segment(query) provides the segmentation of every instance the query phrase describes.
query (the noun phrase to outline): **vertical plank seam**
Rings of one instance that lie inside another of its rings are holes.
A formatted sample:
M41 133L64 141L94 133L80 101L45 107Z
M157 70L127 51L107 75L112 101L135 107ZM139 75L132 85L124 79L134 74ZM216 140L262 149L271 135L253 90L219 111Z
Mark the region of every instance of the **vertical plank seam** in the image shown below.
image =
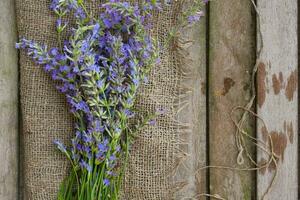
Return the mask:
M209 106L209 80L209 71L210 73L209 66L209 55L210 57L209 50L210 43L209 32L209 20L210 16L209 13L210 7L210 3L209 1L206 7L206 165L209 166L210 164L210 151L209 147L210 141L210 137L209 133L210 133L209 127L210 123L209 116L210 111ZM207 168L206 173L206 191L209 195L210 193L210 168ZM206 197L206 199L209 199L209 197Z
M300 43L299 45L300 37L299 27L300 25L300 14L299 9L300 11L300 4L298 0L297 3L297 14L298 12L297 21L297 30L298 50L298 64L297 68L298 74L298 80L299 80L300 74L299 65L300 67L300 59L299 61L300 53ZM298 141L298 154L297 158L298 172L297 174L298 178L298 199L300 196L300 178L299 174L300 168L300 162L299 164L300 158L300 148L299 139ZM297 115L298 121L297 120L298 126L298 135L300 131L299 121L300 105L299 107L300 97L300 93L299 82L298 83L298 111Z
M256 53L254 55L255 63L256 65L257 59L259 59L257 52L258 45L258 37L257 30L258 32L257 24L258 26L257 20L258 14L254 6L257 5L257 0L254 0L255 3L256 4L251 7L254 13L254 20L253 18L254 26L254 48ZM257 72L253 71L252 73L256 73L254 80L256 87L255 86L255 91L252 91L252 92L256 93L251 95L256 95L253 105L253 109L257 114L257 93L258 89L257 82ZM253 173L254 178L254 182L253 191L251 192L255 193L252 195L254 198L256 200L258 199L257 192L257 175L258 171L255 171L254 175ZM256 117L254 117L254 133L253 133L255 138L258 138L257 130L257 121L258 121ZM258 163L257 154L257 149L255 146L253 152L256 163ZM255 65L254 66L255 68Z
M23 128L23 124L21 106L21 88L20 77L21 79L20 70L20 54L18 50L17 53L17 82L17 96L18 100L17 102L18 122L18 130L17 145L18 151L17 149L18 154L17 155L18 164L17 171L18 169L17 176L17 195L16 195L19 200L23 199L22 188L23 187L22 180L23 180L22 175L22 155L21 157L22 151L22 141L21 137ZM16 30L16 35L17 41L19 38L19 32L17 20L18 14L16 2L15 0L11 0L13 1L14 8L13 10L15 14L15 20L14 18Z

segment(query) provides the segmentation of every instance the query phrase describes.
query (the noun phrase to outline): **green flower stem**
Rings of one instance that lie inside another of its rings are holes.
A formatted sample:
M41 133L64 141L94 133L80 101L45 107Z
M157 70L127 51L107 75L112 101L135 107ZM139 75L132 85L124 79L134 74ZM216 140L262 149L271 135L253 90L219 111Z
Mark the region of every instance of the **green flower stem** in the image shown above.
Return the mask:
M91 18L91 17L86 8L82 1L79 1L79 5L81 6L85 13L88 17L90 20Z

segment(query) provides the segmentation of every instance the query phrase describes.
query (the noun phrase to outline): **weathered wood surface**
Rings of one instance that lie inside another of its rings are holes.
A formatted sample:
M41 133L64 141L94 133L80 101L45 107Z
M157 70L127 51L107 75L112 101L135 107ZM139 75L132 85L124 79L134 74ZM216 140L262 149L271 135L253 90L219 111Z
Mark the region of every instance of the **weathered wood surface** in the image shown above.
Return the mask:
M176 199L180 200L184 198L199 199L199 194L207 193L206 188L206 171L197 171L201 167L207 165L206 160L206 80L206 18L202 17L200 22L190 27L186 28L185 32L181 32L178 51L181 62L180 69L185 79L180 83L182 90L182 97L178 115L180 123L183 123L188 128L182 130L182 151L185 155L177 170L176 179L184 182L185 186L176 193Z
M185 65L182 65L182 71L186 73L187 79L181 83L190 93L181 100L187 104L179 113L179 121L190 124L191 132L184 132L183 151L187 154L183 164L177 170L176 180L186 180L185 188L178 192L176 199L206 199L200 195L207 192L218 195L227 199L262 199L271 182L275 172L273 163L268 169L264 169L257 172L240 172L233 170L217 169L213 168L209 169L209 175L210 191L206 191L207 183L205 170L197 171L200 167L206 165L238 167L236 159L238 153L235 143L235 128L230 118L231 109L235 106L245 105L249 101L250 95L250 79L255 59L255 18L250 0L224 0L210 2L209 26L207 27L203 18L200 26L196 26L190 31L182 33L183 38L188 40L192 39L194 43L185 43L182 47L186 51L182 51ZM265 121L266 127L261 121L257 120L257 135L263 142L268 142L267 135L271 136L274 147L274 152L279 156L277 177L269 193L265 196L265 200L298 199L298 156L297 152L298 140L298 75L297 6L297 0L257 0L263 44L263 49L258 70L257 85L257 109L259 116ZM18 190L17 186L18 174L18 114L18 78L17 55L14 46L16 39L14 16L14 0L2 0L0 4L0 121L0 155L3 162L0 168L0 200L17 199ZM253 119L247 122L245 131L255 136L255 123ZM257 161L263 163L268 157L257 148ZM209 123L206 124L206 100L209 101ZM206 53L206 40L209 40L209 57ZM209 125L209 140L206 136L206 125ZM209 71L209 83L206 83L206 70ZM206 151L209 151L209 163L206 163ZM205 94L207 86L209 90L208 99ZM206 27L209 32L209 38L206 38ZM206 67L206 58L209 58L209 65ZM208 140L210 149L206 149L206 144ZM255 186L255 173L258 181Z
M17 199L18 191L17 187L18 175L18 141L17 137L18 133L18 77L17 52L14 48L14 44L16 41L16 30L15 25L14 4L14 0L2 0L0 3L0 72L0 143L0 157L1 161L0 174L0 200L10 200Z
M298 121L297 117L298 105L298 61L297 20L297 0L290 0L286 1L276 0L257 0L260 17L263 46L258 73L258 99L257 103L258 113L265 122L266 128L260 120L257 125L257 136L266 143L269 134L271 136L274 147L274 153L280 157L278 160L278 174L272 187L270 192L265 197L265 199L279 200L283 199L294 200L298 199L298 166L297 162L298 158L297 154L298 138ZM258 199L261 199L272 181L275 171L274 162L270 167L257 173L257 187ZM259 150L258 153L258 161L262 163L269 158Z
M251 3L249 0L223 0L221 1L211 1L209 9L209 84L209 160L211 166L246 167L237 165L237 156L238 152L235 143L235 128L230 118L231 109L235 106L243 106L249 101L251 84L250 78L255 60L255 19ZM255 194L255 172L240 172L233 170L210 168L210 194L217 194L226 199L240 199L249 200L254 198ZM250 135L254 135L254 121L248 120L245 124L244 128Z

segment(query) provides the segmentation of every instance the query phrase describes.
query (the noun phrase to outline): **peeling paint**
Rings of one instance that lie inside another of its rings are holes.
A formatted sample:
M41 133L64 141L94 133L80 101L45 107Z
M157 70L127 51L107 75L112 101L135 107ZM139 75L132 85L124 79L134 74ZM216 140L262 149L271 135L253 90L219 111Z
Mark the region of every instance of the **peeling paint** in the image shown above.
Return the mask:
M285 92L285 95L288 100L291 101L293 100L294 94L296 92L298 85L298 81L297 70L295 70L295 72L294 70L288 78L287 83L287 84Z
M294 140L294 134L293 125L291 121L288 125L287 123L287 130L286 131L288 132L286 132L289 138L290 143L293 144Z
M284 157L284 152L287 146L287 139L286 135L281 132L272 131L270 134L271 139L273 144L274 152L276 155L280 156L282 161L283 161Z
M274 92L275 95L279 94L280 90L283 89L284 89L284 84L283 75L281 71L279 74L279 76L278 78L276 74L273 74L272 77L272 84Z
M224 83L224 87L221 94L224 96L228 93L231 88L235 85L235 81L232 79L228 77L226 77L223 82Z
M269 141L269 145L270 145L270 141L268 139L269 136L272 141L274 153L278 156L280 156L282 161L283 161L284 157L284 152L287 146L287 138L286 134L282 133L283 132L271 131L269 134L265 127L262 127L261 132L262 130L262 138L264 142L265 142Z
M288 143L293 144L294 136L293 123L291 122L284 121L283 126L283 131L273 131L269 132L265 126L261 127L261 132L262 140L270 145L270 139L271 139L273 146L273 150L275 154L280 157L275 161L279 162L279 161L283 162L284 158L284 153L287 147ZM276 169L276 166L274 162L271 162L269 166L268 167L268 171L270 172ZM261 167L266 164L267 160L263 157L258 164ZM266 170L266 168L262 168L259 170L261 174L265 174Z
M258 86L258 92L257 90L258 96L257 101L260 108L261 108L265 101L266 97L266 83L265 85L266 72L265 65L262 61L258 66L257 80Z

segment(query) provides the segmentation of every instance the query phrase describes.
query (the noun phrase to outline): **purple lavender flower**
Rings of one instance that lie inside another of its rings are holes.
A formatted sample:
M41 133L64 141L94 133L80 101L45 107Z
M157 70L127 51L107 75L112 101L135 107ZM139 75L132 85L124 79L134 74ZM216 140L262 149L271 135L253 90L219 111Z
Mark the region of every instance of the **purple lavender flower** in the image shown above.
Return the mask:
M59 68L60 73L61 72L65 72L69 70L69 67L65 65L61 66Z
M106 152L108 149L107 145L103 144L105 143L102 143L98 144L98 151L104 153L102 152Z
M111 28L112 26L112 24L110 20L106 18L105 19L104 17L103 22L106 27L107 28Z
M103 182L105 186L109 186L110 184L110 183L109 179L104 179Z
M52 0L50 7L51 10L57 10L59 6L59 0Z
M56 26L57 28L62 27L62 19L60 17L56 22Z
M86 169L88 172L92 172L92 168L87 162L82 159L81 159L79 163L79 164L82 169Z
M98 80L97 83L96 83L98 88L102 88L104 85L104 80Z
M156 125L156 120L153 119L148 122L150 126L151 125L152 126Z
M44 67L44 68L46 72L50 72L53 68L54 67L50 64L46 64Z
M93 139L91 135L87 134L83 134L82 138L83 140L83 142L88 143L94 142L93 141ZM89 149L90 149L90 148L89 147Z
M51 50L49 52L50 55L55 57L56 56L60 53L59 52L58 48L51 48Z
M130 118L134 116L134 112L130 111L132 110L126 109L125 109L124 113L126 117Z
M204 12L202 11L198 11L198 12L193 15L192 15L188 17L188 21L189 23L193 23L199 21L201 17L205 16L204 15Z
M86 15L83 9L79 7L79 8L76 9L75 13L75 17L81 19L81 20L86 18Z
M59 140L54 140L54 143L61 152L66 153L67 153L67 149L66 148Z
M81 101L75 105L76 109L77 110L81 110L87 113L89 112L89 108L86 102L82 101Z
M163 115L167 113L167 110L165 108L161 107L157 108L156 109L156 114L159 115Z
M116 156L115 155L111 155L109 158L109 159L110 162L114 162L116 160Z
M95 130L96 132L100 132L103 133L105 129L104 126L101 125L101 121L97 120L95 122Z

